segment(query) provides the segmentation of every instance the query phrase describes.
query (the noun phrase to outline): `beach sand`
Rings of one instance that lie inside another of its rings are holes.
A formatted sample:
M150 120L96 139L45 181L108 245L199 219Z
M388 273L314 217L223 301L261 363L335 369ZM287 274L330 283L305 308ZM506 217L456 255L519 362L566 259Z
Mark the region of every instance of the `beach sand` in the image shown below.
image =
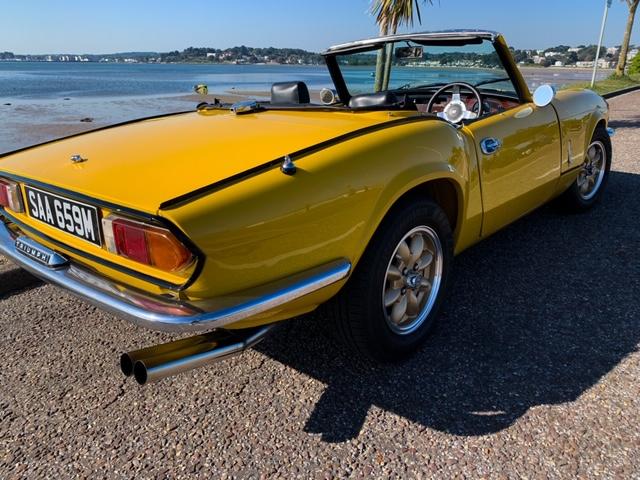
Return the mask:
M0 154L21 148L59 138L138 118L184 111L194 111L197 104L204 101L211 102L216 98L225 103L231 103L246 99L251 96L236 94L213 94L205 96L188 94L185 95L139 98L63 100L49 100L36 103L32 101L27 102L21 101L0 105L0 112L2 127L0 131Z

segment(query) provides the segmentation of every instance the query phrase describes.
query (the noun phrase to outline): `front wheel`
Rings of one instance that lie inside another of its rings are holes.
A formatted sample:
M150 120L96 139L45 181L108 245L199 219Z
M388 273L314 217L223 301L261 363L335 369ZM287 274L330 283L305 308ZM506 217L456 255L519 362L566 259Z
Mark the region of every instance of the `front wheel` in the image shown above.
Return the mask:
M338 329L346 340L367 356L380 360L392 360L401 358L415 351L425 340L433 327L446 292L453 258L453 242L451 229L446 215L438 205L429 200L419 199L396 206L377 231L345 289L331 304Z
M612 154L611 140L605 128L598 127L587 150L585 159L580 168L577 179L565 193L558 199L561 206L570 211L579 212L587 210L596 204L602 196L608 177L611 166Z

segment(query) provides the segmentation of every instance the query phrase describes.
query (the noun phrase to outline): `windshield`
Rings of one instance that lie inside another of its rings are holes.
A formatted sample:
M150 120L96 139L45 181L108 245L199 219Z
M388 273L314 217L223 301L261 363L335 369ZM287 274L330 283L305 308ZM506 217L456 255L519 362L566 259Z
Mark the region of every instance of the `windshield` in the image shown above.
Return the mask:
M372 93L385 90L404 90L408 91L434 88L455 82L465 82L474 85L481 91L497 93L517 98L517 93L491 42L485 41L479 44L460 46L422 46L413 42L402 41L388 44L373 50L362 53L337 55L337 59L349 91L351 95Z

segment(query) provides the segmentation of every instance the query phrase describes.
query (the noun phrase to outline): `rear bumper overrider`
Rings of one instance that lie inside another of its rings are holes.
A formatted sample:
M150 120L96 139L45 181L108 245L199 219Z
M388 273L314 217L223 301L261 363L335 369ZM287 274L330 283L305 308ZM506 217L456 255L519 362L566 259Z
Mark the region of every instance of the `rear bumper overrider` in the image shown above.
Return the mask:
M346 259L337 260L276 282L230 296L205 301L189 302L177 302L161 296L150 295L115 282L100 275L76 265L60 254L27 237L17 235L0 219L0 253L29 272L43 280L61 287L100 308L111 312L145 328L173 332L186 332L210 330L223 327L276 308L342 280L349 275L351 265ZM27 256L24 252L24 243L37 251L38 255ZM22 251L16 247L16 241L23 241ZM42 254L50 260L44 264Z

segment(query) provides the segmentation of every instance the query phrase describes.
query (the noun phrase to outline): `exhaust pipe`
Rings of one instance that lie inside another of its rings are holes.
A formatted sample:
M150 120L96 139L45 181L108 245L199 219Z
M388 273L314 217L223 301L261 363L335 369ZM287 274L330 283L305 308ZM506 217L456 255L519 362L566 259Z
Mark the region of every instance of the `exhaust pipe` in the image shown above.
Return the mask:
M163 378L185 372L210 363L221 360L240 353L255 345L262 340L271 329L272 325L268 326L239 331L224 330L220 329L212 332L134 351L122 354L120 361L121 370L127 376L133 375L136 381L141 385L159 380Z

